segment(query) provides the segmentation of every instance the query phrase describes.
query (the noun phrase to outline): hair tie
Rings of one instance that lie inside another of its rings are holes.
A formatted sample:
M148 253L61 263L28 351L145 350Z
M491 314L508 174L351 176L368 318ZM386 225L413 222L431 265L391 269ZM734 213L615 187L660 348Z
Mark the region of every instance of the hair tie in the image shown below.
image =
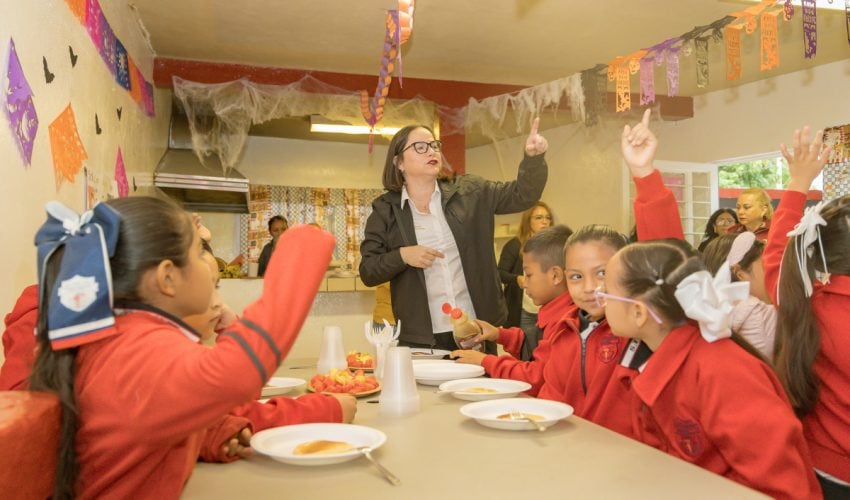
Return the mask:
M117 243L121 218L120 214L107 204L100 203L92 210L80 215L60 202L50 201L46 207L48 218L35 235L35 243L38 249L39 307L47 307L47 321L48 337L54 350L75 347L116 333L112 327L115 321L112 309L112 281L109 260L114 254ZM58 273L49 297L46 296L45 269L55 255L57 248L65 247Z
M824 268L823 273L826 277L827 283L829 274L819 226L827 226L826 222L820 214L825 203L822 201L806 209L800 221L787 235L795 238L795 245L797 262L803 282L806 297L812 296L813 286L808 271L808 259L812 257L814 250L811 246L817 240Z
M688 318L696 320L699 324L701 335L707 342L713 342L719 339L730 337L732 333L730 328L731 318L730 314L734 306L738 301L745 300L749 295L749 282L731 282L731 272L728 266L722 266L714 278L708 271L698 271L688 276L678 284L674 295Z

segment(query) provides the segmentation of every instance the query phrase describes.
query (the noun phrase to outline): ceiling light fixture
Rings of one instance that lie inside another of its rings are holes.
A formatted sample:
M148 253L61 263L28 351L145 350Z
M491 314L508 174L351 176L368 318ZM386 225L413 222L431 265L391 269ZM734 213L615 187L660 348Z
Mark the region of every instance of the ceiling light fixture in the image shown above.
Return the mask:
M375 127L373 131L368 125L353 125L342 122L334 122L317 115L311 115L310 120L311 124L310 131L320 133L336 133L360 135L366 135L370 133L386 136L392 136L400 130L400 127Z

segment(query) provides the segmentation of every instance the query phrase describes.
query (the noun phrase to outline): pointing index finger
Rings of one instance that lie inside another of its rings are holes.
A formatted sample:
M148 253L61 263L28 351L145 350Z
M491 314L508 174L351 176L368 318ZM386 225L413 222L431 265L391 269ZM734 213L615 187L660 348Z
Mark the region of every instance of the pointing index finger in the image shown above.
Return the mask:
M531 129L529 134L530 136L534 136L538 134L539 121L539 117L538 117L533 120L531 127Z
M648 128L649 124L651 113L651 108L647 108L644 113L642 119L642 124Z

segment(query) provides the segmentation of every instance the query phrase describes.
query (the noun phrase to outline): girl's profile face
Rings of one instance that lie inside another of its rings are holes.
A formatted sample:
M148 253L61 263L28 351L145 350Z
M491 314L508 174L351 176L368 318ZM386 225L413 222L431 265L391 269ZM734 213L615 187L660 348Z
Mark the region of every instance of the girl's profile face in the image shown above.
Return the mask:
M759 258L751 265L749 270L737 270L736 274L739 280L750 282L750 295L751 295L770 305L772 302L765 286L764 273L764 268L762 258Z
M636 337L636 325L629 320L629 310L632 304L623 301L612 299L605 300L604 313L607 321L613 333L618 336L625 337ZM612 257L608 263L604 280L603 290L610 295L620 297L627 297L625 291L619 283L622 273L622 265L619 253Z
M605 310L597 304L595 293L596 288L604 284L606 273L606 268L611 258L616 252L612 247L599 241L585 241L571 244L566 251L565 259L566 263L565 270L565 275L569 292L573 300L579 308L589 314L591 319L598 320L605 316Z
M186 264L178 270L180 278L176 284L177 292L174 297L175 305L174 314L180 317L203 313L209 308L210 300L214 290L213 277L210 266L203 256L209 253L204 250L197 228L193 224L194 231L193 240L189 250Z
M222 302L219 295L218 288L219 276L217 263L214 257L208 252L204 252L203 259L207 263L212 277L213 289L208 308L205 312L198 314L185 317L182 319L197 332L201 335L201 340L207 340L213 337L214 333L222 314Z

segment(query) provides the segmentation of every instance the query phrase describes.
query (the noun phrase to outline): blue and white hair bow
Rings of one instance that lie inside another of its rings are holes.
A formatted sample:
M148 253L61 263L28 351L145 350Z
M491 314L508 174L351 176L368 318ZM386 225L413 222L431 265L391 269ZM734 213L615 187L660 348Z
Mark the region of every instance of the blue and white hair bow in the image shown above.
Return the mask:
M48 218L36 234L35 241L38 251L39 305L47 308L48 337L54 350L75 347L113 334L115 320L112 308L113 301L111 272L109 259L113 256L116 248L121 220L120 214L108 205L100 203L95 208L80 215L60 202L50 201L46 207ZM49 297L45 296L46 288L45 273L48 263L56 256L56 250L64 246L64 251L58 273Z
M674 295L688 318L695 320L699 323L701 334L706 341L711 342L731 336L731 319L730 315L734 306L738 301L745 300L749 295L749 282L731 282L731 271L730 266L724 264L713 278L708 271L699 271L688 276L679 283Z
M808 259L812 257L815 249L810 246L817 240L824 268L823 274L827 276L826 281L829 275L820 232L820 226L826 226L827 223L820 214L824 204L823 200L812 207L807 208L799 223L786 235L793 238L796 251L797 264L803 281L806 297L810 297L814 289L808 271Z

